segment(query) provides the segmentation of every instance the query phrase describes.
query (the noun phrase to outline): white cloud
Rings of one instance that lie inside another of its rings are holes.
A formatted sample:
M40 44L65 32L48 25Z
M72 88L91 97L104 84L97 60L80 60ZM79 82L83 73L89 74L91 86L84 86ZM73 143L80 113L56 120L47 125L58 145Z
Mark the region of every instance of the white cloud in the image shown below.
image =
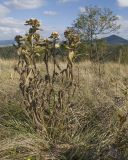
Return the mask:
M74 2L79 1L77 0L58 0L59 3L63 3Z
M128 39L128 33L127 35L128 31L128 20L123 17L119 15L118 16L119 20L118 21L119 24L121 24L121 28L119 29L118 34L119 35L127 39Z
M128 7L128 0L117 0L119 6L122 7Z
M43 32L42 33L43 37L49 37L50 36L52 32L58 32L60 36L65 32L63 31L67 28L60 26L62 27L56 26L50 26L47 24L43 24L42 29L43 27Z
M57 12L53 11L49 11L51 10L47 11L44 11L43 14L47 16L53 16L57 15Z
M19 9L35 9L41 7L45 2L45 0L8 0L4 2L4 4L10 7L13 7Z
M0 39L4 40L5 39L14 39L15 36L19 34L24 34L26 31L27 27L24 26L24 22L23 20L19 20L12 17L3 17L0 22L0 30L1 36L0 34Z
M10 11L6 6L0 4L0 17L3 17L7 15Z
M61 32L59 33L64 32L65 28L63 27L64 28L59 28L55 26L43 25L43 30L49 32L49 33L54 32Z
M2 40L14 39L15 36L20 34L23 33L24 33L24 29L22 28L16 28L6 27L2 27L0 26L1 37L0 38Z
M16 19L12 17L5 17L1 19L0 22L0 26L7 27L5 26L12 27L22 27L24 25L24 21Z

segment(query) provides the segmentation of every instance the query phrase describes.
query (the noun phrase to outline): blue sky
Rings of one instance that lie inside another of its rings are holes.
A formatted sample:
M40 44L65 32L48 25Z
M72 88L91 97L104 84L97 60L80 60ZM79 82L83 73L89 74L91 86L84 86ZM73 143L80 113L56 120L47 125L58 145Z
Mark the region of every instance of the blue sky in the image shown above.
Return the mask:
M27 28L23 25L25 21L26 20L30 18L37 18L41 21L42 25L41 27L43 30L42 35L46 37L47 36L53 31L58 31L61 35L67 26L71 26L71 25L77 16L82 10L84 6L92 5L96 5L100 7L105 7L109 8L113 11L115 15L119 16L119 21L118 23L122 24L122 26L118 33L115 33L128 39L128 0L0 0L0 30L1 34L0 35L0 39L12 39L18 34L22 34L26 32Z

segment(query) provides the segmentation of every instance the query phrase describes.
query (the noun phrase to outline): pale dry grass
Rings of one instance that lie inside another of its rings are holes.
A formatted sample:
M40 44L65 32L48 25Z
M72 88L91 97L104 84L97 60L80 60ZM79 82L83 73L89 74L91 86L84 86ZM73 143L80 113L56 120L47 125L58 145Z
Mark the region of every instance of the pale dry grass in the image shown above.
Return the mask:
M119 133L119 124L120 122L119 115L123 116L127 115L128 111L128 95L127 91L128 87L128 65L123 65L111 63L102 64L85 61L75 64L74 73L75 79L79 85L79 88L77 92L73 101L74 107L71 111L74 115L74 122L80 127L76 129L74 123L74 129L78 130L75 135L73 135L68 143L72 145L74 149L69 149L70 147L65 148L63 152L67 151L65 157L71 156L71 154L74 154L73 159L75 156L78 157L84 155L85 159L92 156L92 160L97 160L96 157L97 155L104 156L104 154L110 154L111 151L108 148L117 140L116 138L118 134L122 135L125 145L127 137L127 133ZM51 144L50 139L47 140L38 133L35 133L32 125L30 120L26 117L24 113L22 99L18 86L18 74L14 72L14 67L17 63L16 60L5 60L1 59L0 62L0 129L0 146L1 144L0 153L0 160L13 159L27 159L27 157L36 157L35 159L41 159L42 153L46 158L50 155L52 160L52 155L61 154L59 150L59 152L54 149L53 150L49 147ZM122 126L126 129L128 126L128 118ZM123 154L128 155L126 148L119 151ZM44 65L39 64L42 74L44 73ZM66 64L61 62L61 66L64 68ZM116 98L121 98L120 102L116 102ZM64 139L59 143L66 143ZM82 145L82 151L79 152L79 149ZM126 156L124 156L124 159L118 159L121 160L126 160ZM50 63L50 67L52 70L52 66ZM58 146L58 144L54 144L54 146ZM119 150L122 147L122 146L117 149ZM101 160L104 158L98 158ZM70 153L69 155L68 150Z

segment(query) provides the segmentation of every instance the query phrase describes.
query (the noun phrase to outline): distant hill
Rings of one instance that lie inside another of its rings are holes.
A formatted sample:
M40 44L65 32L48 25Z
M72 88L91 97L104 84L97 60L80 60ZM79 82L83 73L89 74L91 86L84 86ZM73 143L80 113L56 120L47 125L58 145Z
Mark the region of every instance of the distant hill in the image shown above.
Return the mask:
M115 45L123 45L128 44L128 40L125 39L116 35L112 35L104 38L101 38L106 41L108 44Z
M14 44L14 40L0 40L0 46L12 46Z

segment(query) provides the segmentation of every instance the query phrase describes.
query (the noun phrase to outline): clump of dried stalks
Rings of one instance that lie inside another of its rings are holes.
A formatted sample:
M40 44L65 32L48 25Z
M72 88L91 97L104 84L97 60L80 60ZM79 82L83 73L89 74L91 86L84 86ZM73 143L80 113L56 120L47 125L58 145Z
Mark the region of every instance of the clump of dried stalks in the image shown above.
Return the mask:
M30 19L24 24L30 26L29 32L24 36L19 35L15 37L17 44L16 49L17 47L17 52L19 56L19 61L16 69L20 76L20 82L19 86L23 96L24 104L26 108L27 114L32 120L35 126L36 130L41 131L47 138L47 136L51 138L57 136L61 132L60 136L70 137L77 131L73 129L73 123L70 118L75 116L71 113L71 109L73 105L73 97L77 88L77 83L74 79L73 74L73 59L75 55L75 51L79 42L79 38L78 35L74 34L72 30L66 30L64 34L66 39L66 41L64 45L67 50L67 65L63 70L57 61L57 57L56 52L59 46L58 42L59 38L59 34L54 31L48 39L41 39L40 35L36 32L40 29L40 22L36 19ZM37 64L37 60L38 60L41 55L45 64L45 74L42 74ZM52 71L49 67L49 61L52 62L53 68ZM64 133L63 130L68 131L68 135L61 135ZM60 128L62 129L60 132Z

